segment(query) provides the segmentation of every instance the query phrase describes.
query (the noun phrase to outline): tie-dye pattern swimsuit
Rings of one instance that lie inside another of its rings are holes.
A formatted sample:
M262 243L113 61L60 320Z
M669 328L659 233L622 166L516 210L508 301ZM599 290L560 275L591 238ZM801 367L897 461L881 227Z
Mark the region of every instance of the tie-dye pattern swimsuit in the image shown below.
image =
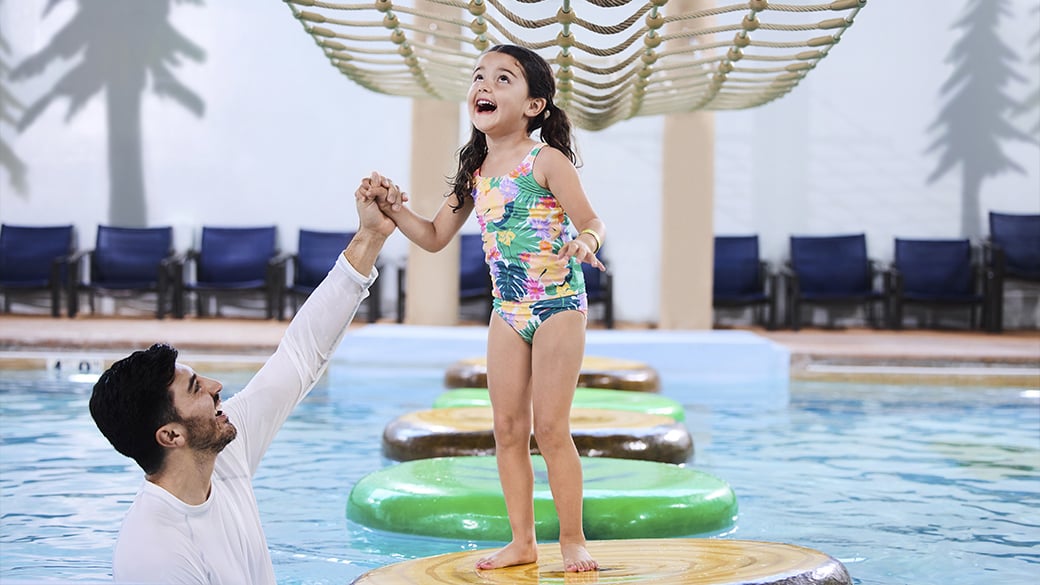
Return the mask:
M505 176L483 177L475 171L473 194L476 212L483 238L483 248L493 283L494 309L526 342L531 343L536 329L551 316L561 311L576 310L584 314L588 311L584 279L580 263L575 259L559 260L556 256L562 246L573 238L569 219L553 194L538 184L533 175L534 160L544 144L535 147L512 172Z

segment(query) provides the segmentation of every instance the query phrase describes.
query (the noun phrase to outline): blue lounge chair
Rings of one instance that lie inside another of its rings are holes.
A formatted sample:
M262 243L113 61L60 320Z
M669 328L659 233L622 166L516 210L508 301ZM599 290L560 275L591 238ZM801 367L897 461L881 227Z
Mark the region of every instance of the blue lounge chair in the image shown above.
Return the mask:
M51 297L51 315L58 318L61 313L61 296L67 279L69 259L75 248L73 225L41 226L20 226L4 224L0 228L0 291L4 296L3 312L9 312L12 294L48 291Z
M292 313L296 312L299 301L309 296L325 277L356 232L322 231L299 229L297 252L290 257L292 276L279 307L279 318L283 317L284 298L288 297L291 302ZM381 311L381 298L380 279L376 279L365 302L367 306L367 321L372 324L379 318Z
M1008 281L1040 282L1040 214L1014 214L990 212L989 217L990 234L984 244L984 258L991 284L990 331L1001 331L1003 327L1004 289Z
M137 296L147 293L157 293L156 318L163 319L169 305L178 303L173 294L172 280L174 267L178 261L173 249L173 231L172 227L128 228L105 226L98 226L94 250L80 251L73 259L69 292L68 310L70 318L78 314L79 292L88 291L91 314L95 311L95 295L100 294L114 296Z
M783 271L787 303L787 322L792 329L797 330L801 327L801 309L805 306L820 306L831 307L844 305L865 306L868 321L874 326L878 326L874 309L879 303L887 314L883 292L874 286L879 279L882 271L879 265L868 257L865 234L830 236L790 236L790 257ZM886 313L883 321L888 321Z
M203 227L199 247L189 251L181 272L187 273L194 266L194 278L185 280L186 274L176 276L178 284L182 282L181 297L194 292L197 298L198 316L207 316L207 300L211 295L218 300L217 310L219 314L219 301L226 298L260 293L264 296L267 319L274 319L285 282L285 268L288 257L279 254L276 239L276 226L258 227Z
M988 317L984 302L987 297L984 291L987 283L983 277L981 264L973 262L972 246L968 239L925 240L896 238L894 242L894 260L885 277L886 291L890 304L890 326L894 329L902 329L904 305L913 304L932 308L941 307L968 307L970 311L969 327L975 328L977 314L981 313L980 325L985 325Z
M767 329L775 329L777 316L777 275L772 271L768 262L761 259L759 251L759 242L757 234L747 236L715 236L714 241L713 299L713 308L753 307L759 322L765 322ZM764 319L760 314L763 308L767 313Z

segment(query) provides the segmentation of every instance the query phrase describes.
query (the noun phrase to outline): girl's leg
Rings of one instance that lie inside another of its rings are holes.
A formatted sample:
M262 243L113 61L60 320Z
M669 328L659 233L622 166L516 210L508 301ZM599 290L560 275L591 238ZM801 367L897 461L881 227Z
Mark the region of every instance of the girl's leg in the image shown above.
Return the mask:
M530 454L530 441L532 422L530 385L531 348L497 313L492 315L489 327L487 354L487 374L489 391L493 412L497 464L512 532L512 540L509 545L489 556L479 560L475 566L479 569L491 569L535 562L537 558L533 496L534 477Z
M549 481L560 523L560 545L566 571L589 571L599 568L587 551L582 524L583 479L580 459L570 431L570 411L584 353L586 316L578 311L564 311L553 315L541 324L534 336L532 347L531 379L534 431L538 447L546 462Z

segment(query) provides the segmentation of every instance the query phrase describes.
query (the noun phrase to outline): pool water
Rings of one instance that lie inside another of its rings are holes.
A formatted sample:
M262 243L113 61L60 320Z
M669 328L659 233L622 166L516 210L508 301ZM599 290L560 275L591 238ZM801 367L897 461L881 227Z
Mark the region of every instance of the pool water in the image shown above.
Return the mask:
M1040 573L1040 404L1037 389L921 387L807 383L791 383L788 406L764 408L702 404L683 382L673 384L663 375L663 394L684 402L696 452L690 465L726 480L736 492L741 510L735 527L720 537L785 542L817 549L844 561L857 584L1032 584ZM423 365L400 367L335 364L306 401L300 405L272 445L254 483L278 579L281 584L347 583L367 570L405 559L497 545L378 533L347 522L344 511L350 487L365 474L389 464L379 453L383 425L404 412L428 408L442 391L443 369ZM111 551L124 513L143 479L139 468L113 451L91 422L87 409L90 384L42 371L0 370L0 583L110 581ZM230 395L247 382L250 372L216 373Z

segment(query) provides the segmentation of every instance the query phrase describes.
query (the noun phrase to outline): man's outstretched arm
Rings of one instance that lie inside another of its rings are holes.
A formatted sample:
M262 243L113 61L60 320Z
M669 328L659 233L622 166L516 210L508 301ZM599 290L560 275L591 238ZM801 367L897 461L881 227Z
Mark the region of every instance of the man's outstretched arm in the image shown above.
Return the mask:
M381 213L374 203L357 201L359 228L325 279L307 298L287 328L278 349L243 391L227 401L225 409L239 418L232 423L244 423L239 429L239 438L228 447L228 451L243 450L251 473L255 471L273 436L295 406L311 389L326 367L361 302L368 294L368 288L376 277L375 262L387 238L395 229L394 223Z

